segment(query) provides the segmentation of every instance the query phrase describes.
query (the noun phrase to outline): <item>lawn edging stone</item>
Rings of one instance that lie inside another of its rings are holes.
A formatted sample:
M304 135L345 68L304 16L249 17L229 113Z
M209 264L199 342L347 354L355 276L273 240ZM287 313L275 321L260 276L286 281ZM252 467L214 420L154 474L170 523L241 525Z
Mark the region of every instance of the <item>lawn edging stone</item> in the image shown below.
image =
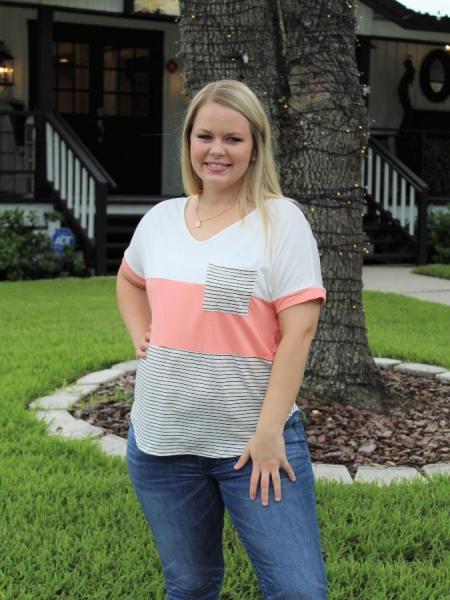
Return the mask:
M445 371L447 372L440 373L436 375L436 377L438 380L445 381L450 381L450 371Z
M378 367L387 369L391 369L396 365L401 364L402 361L397 359L386 358L382 357L376 357L375 356L374 361Z
M49 435L59 435L67 438L78 439L93 438L96 444L103 453L109 456L119 456L126 459L127 440L116 435L107 433L103 428L92 425L83 420L74 418L67 410L82 398L96 391L100 385L114 381L136 370L138 359L114 364L108 369L87 374L66 388L56 390L53 394L36 399L29 404L28 408L34 412L36 418L47 423ZM450 475L450 463L437 463L426 465L419 470L403 466L391 467L359 466L353 480L345 465L322 463L312 463L314 479L330 480L345 484L362 483L374 483L378 485L385 485L394 482L417 480L426 482L429 477L436 475ZM395 359L375 356L374 360L379 368L398 370L419 376L437 377L437 379L450 380L450 371L444 368L420 363L410 363Z
M358 468L354 481L373 482L382 485L388 484L396 480L403 480L420 479L426 481L424 476L416 469L412 467L401 466L379 467L375 467L364 465Z
M115 368L110 368L90 373L78 379L76 382L77 385L84 385L95 384L99 385L109 383L122 376L128 373L127 369Z
M44 410L59 409L66 410L76 403L82 398L95 392L99 388L99 384L89 384L85 385L73 385L63 389L57 390L51 395L41 397L31 402L29 406L30 409L39 408Z
M82 420L74 418L70 413L65 410L47 410L45 411L36 411L35 415L38 419L46 422L49 428L49 435L59 435L63 437L78 439L84 439L88 437L96 438L105 435L105 429L90 424Z
M423 376L432 376L440 374L448 373L448 370L444 367L419 363L401 363L393 366L393 370L402 372L414 375Z

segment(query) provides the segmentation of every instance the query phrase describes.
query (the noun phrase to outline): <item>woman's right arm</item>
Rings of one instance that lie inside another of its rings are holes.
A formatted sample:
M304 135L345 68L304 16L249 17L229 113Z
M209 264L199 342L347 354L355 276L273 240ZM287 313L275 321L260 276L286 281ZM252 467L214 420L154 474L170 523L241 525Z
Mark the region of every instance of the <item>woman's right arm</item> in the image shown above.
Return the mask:
M143 342L145 341L146 333L149 329L151 325L151 313L146 290L134 284L126 277L122 265L117 273L116 288L118 307L131 339L137 355L143 357L142 350Z

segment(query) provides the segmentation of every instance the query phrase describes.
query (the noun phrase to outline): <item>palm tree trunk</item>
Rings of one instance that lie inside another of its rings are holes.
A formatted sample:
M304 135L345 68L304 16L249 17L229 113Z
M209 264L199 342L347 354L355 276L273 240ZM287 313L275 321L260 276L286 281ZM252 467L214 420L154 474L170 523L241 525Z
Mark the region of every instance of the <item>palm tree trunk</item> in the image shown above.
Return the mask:
M361 298L363 257L366 251L362 220L365 201L361 186L361 162L368 134L368 118L360 88L355 56L355 19L353 6L346 0L186 0L181 4L180 37L186 89L191 95L209 81L226 78L240 79L253 89L264 104L272 124L276 157L284 194L298 200L312 228L319 247L324 285L327 290L327 302L321 310L319 325L308 359L301 393L320 400L347 403L386 412L396 401L384 384L369 348Z

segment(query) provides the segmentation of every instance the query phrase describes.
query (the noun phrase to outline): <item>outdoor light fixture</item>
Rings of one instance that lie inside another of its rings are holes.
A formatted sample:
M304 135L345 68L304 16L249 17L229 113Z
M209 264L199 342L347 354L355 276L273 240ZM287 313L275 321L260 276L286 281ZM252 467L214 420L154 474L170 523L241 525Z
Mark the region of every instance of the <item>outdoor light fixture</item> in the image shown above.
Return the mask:
M0 41L0 86L10 86L14 85L14 58L11 54L7 47L5 46L4 42Z

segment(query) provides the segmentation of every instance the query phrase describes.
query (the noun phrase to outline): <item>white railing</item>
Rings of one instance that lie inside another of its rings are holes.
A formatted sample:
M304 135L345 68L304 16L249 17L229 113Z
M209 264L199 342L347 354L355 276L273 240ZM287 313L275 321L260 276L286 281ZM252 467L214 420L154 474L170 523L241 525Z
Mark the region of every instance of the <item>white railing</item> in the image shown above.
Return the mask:
M362 163L362 185L372 197L374 201L392 214L393 218L397 219L403 228L413 237L415 230L415 224L418 217L420 196L427 190L427 185L405 165L378 143L371 140L368 146L368 151Z
M95 234L95 215L96 211L95 192L95 179L75 155L52 124L47 120L46 125L46 157L47 179L58 193L79 222L89 239L94 240Z

